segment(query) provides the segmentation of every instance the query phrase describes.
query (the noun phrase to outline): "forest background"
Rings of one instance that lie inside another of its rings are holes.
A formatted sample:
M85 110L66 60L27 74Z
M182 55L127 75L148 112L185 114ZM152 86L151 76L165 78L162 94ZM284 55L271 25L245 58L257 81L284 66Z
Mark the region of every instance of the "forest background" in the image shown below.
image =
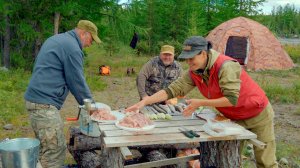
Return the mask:
M33 0L0 0L0 42L1 64L7 68L22 68L31 71L34 60L38 53L43 41L54 34L60 33L74 28L80 19L87 19L93 21L99 28L99 34L105 49L111 55L117 53L123 44L128 46L135 31L139 36L139 42L136 49L141 54L153 54L158 52L161 44L167 43L175 46L179 53L184 39L192 35L198 35L205 36L215 27L223 22L238 16L244 16L256 20L269 28L276 36L285 37L299 37L300 29L300 11L296 9L294 5L290 4L283 6L274 7L271 13L265 16L259 8L267 0L156 0L137 0L127 1L121 4L118 0L80 0L76 1L66 0L45 0L41 1Z

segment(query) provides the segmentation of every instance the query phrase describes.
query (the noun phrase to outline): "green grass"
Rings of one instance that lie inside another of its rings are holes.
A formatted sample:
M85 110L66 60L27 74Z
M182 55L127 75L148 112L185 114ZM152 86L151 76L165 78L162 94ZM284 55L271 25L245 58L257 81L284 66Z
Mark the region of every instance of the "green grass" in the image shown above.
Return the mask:
M30 73L24 71L20 69L16 70L12 70L7 72L3 71L0 71L0 133L0 139L8 137L12 138L16 137L20 137L22 134L22 130L18 128L29 125L27 113L25 107L23 96L26 88L28 84ZM7 131L3 132L3 125L4 125L9 123L13 124L15 128L13 131Z
M274 103L284 103L288 104L295 103L299 103L300 101L300 82L299 78L300 74L300 68L298 67L290 70L280 71L271 71L253 72L249 72L250 76L260 85L265 92L269 99Z
M285 45L284 47L287 52L291 58L294 62L295 63L300 63L300 45Z
M296 115L300 115L300 107L298 107L294 113Z
M142 65L146 63L148 60L152 58L153 57L145 56L140 56L136 55L135 51L130 48L126 46L120 46L118 53L115 53L115 55L111 56L106 52L102 46L100 46L94 45L85 50L88 54L87 53L87 58L86 60L88 65L87 70L89 74L93 74L98 75L99 69L98 71L99 66L103 65L107 65L111 67L111 76L116 77L122 77L126 76L126 71L128 67L132 67L137 73L141 69Z
M285 142L277 142L276 145L276 154L277 160L280 160L281 158L285 158L289 160L289 161L293 160L296 164L300 165L300 146L299 146L288 144Z

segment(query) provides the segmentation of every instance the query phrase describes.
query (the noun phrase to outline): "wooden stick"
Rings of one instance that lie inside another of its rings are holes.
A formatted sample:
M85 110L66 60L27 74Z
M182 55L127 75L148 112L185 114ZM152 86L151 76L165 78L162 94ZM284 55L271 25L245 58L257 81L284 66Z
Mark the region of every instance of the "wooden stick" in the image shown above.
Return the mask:
M250 139L248 140L249 142L250 143L261 149L265 149L266 148L266 144L256 139Z

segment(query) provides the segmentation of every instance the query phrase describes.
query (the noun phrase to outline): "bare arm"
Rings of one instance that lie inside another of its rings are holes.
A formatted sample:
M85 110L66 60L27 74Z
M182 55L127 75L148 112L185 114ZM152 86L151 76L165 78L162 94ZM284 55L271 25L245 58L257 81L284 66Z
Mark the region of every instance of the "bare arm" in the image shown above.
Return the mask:
M188 105L186 109L184 110L183 115L186 116L190 116L198 107L203 106L221 107L226 107L233 106L233 104L225 97L220 97L222 98L214 99L193 99L187 100Z
M161 90L157 92L151 96L145 97L144 99L137 103L129 107L124 111L128 112L135 112L147 105L163 101L167 100L168 96L165 90Z

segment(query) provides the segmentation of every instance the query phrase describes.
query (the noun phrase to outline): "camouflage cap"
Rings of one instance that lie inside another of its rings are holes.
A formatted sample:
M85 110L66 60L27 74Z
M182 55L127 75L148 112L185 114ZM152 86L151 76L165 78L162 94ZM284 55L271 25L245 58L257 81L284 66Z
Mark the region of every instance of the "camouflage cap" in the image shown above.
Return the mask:
M208 42L206 39L200 36L193 36L185 40L183 50L179 56L178 57L178 58L183 59L193 58L194 56L198 54L203 50L207 50Z
M162 54L167 53L174 55L174 47L170 45L163 45L161 48L161 52Z
M84 30L91 33L92 37L95 42L99 44L100 42L101 44L101 41L99 37L98 38L98 33L97 29L98 30L95 24L90 21L86 20L80 20L77 25L77 28Z

